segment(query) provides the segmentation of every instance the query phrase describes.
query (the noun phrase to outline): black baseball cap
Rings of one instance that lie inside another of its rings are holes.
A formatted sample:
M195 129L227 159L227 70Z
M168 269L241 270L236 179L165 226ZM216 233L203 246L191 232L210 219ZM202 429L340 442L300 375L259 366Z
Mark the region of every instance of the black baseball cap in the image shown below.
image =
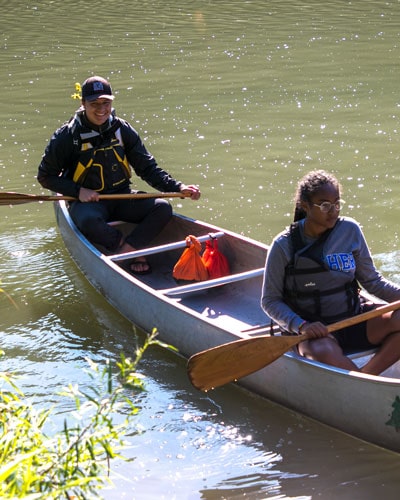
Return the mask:
M92 76L84 81L82 85L82 100L93 101L97 99L102 98L113 100L115 96L112 93L112 89L110 84L107 80L102 77L98 76Z

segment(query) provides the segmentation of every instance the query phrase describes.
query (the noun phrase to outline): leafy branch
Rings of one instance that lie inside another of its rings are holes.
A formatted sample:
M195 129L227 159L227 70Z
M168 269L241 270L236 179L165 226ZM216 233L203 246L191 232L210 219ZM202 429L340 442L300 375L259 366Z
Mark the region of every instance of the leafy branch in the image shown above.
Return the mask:
M121 354L121 358L114 368L109 360L102 366L88 359L88 373L92 380L91 386L85 392L72 383L60 394L73 402L74 410L70 413L74 421L72 425L65 419L62 429L50 436L45 432L44 427L48 425L54 409L37 411L27 400L15 383L12 375L0 372L0 380L6 388L0 390L0 499L20 498L29 499L83 498L99 498L98 492L107 484L111 484L110 474L111 460L116 458L125 459L122 453L127 445L124 439L133 416L139 411L130 397L134 394L144 390L143 376L137 373L137 366L147 348L154 344L172 348L156 340L157 331L153 330L152 334L147 337L142 347L137 348L134 360Z

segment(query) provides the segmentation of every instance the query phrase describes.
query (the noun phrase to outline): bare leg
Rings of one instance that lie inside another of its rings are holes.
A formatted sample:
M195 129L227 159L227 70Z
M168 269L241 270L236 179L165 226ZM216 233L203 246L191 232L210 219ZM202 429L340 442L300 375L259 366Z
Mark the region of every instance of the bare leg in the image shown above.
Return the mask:
M300 354L307 358L331 365L343 369L355 371L360 371L358 367L346 356L343 353L342 349L334 338L330 337L325 337L306 341L299 344L298 348Z
M379 349L373 357L363 366L361 370L362 372L374 375L378 375L381 373L394 363L399 360L400 354L400 332L390 334L386 337Z
M400 359L400 311L396 311L388 312L381 316L367 321L367 336L369 341L373 344L379 345L379 349L376 353L362 368L361 372L378 375L394 363Z

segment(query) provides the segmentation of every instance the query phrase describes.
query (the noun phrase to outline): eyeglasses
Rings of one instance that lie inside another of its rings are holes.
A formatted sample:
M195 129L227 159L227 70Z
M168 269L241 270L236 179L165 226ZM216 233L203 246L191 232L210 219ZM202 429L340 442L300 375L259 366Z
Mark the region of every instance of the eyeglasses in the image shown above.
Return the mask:
M320 204L313 203L313 206L317 206L321 211L322 212L326 213L330 212L333 207L338 213L341 209L343 204L344 204L344 200L339 200L334 203L327 202L323 202Z

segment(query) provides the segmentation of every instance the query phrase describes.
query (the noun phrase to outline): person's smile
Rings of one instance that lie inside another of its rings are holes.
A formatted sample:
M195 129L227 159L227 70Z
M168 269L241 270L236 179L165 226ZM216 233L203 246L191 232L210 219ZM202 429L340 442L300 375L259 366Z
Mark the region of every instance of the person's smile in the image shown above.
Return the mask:
M91 101L85 102L85 106L86 116L89 121L94 124L99 126L106 122L111 115L112 107L112 102L108 99L96 99L95 101Z

